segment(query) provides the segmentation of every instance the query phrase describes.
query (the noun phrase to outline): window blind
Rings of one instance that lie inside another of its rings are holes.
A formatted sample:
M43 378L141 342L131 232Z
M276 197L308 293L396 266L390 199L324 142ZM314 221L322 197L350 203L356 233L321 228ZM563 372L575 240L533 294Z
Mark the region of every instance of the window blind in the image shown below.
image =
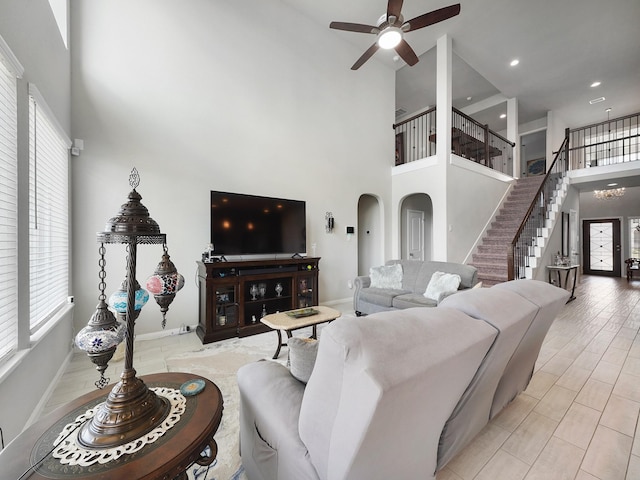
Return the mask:
M35 89L30 85L29 131L30 153L29 196L30 200L29 204L30 312L30 328L32 333L45 323L66 302L69 290L69 161L68 150L70 143L59 127L55 119Z
M17 247L18 243L17 234L17 101L16 76L6 67L7 61L4 50L0 47L0 363L17 349L18 341L18 308Z

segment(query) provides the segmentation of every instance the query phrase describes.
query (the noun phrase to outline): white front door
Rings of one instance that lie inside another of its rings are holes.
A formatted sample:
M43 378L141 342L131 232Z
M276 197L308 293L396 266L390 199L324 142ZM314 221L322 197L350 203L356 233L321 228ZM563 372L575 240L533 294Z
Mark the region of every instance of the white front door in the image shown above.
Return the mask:
M415 210L407 210L407 230L406 234L407 244L407 250L408 259L419 260L424 261L424 212Z

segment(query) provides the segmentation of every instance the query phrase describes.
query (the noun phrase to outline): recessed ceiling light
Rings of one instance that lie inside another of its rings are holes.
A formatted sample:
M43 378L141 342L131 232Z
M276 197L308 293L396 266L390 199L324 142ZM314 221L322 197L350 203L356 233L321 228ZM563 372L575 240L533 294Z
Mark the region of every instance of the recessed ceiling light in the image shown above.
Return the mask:
M597 81L593 82L590 86L593 88L601 85L601 82L600 81Z
M605 97L598 97L600 98L593 99L589 101L590 104L594 104L599 103L605 100Z
M470 97L469 95L467 98L467 101L471 101L472 99L471 95Z
M500 115L501 120L502 119L507 117L508 116L504 113Z
M606 185L609 187L617 186L619 184L617 183L613 182L615 183L610 183Z
M519 64L519 60L517 59L515 59L510 62L510 66L515 66Z

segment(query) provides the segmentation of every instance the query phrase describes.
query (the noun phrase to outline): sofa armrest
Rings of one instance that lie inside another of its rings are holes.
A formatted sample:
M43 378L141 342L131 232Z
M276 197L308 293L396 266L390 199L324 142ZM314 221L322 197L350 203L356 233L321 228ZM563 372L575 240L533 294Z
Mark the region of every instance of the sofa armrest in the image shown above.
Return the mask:
M354 279L354 280L353 284L355 289L358 290L362 288L366 288L370 287L371 283L371 278L368 276L359 276Z
M353 282L354 287L353 304L354 309L357 313L360 307L359 304L359 299L360 293L363 288L368 288L371 284L371 278L368 276L357 276Z
M305 385L293 377L287 368L277 362L269 361L259 361L245 365L238 370L237 379L240 396L240 451L243 465L247 474L248 478L264 480L293 478L303 480L317 480L317 474L308 457L306 447L299 437L298 424L300 408L305 389Z

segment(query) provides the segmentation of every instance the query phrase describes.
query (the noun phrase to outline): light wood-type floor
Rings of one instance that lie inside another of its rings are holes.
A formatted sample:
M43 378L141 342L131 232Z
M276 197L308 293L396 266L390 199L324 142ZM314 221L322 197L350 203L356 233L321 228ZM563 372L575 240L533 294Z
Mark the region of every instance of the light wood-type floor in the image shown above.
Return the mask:
M583 276L576 290L577 299L566 305L552 326L544 342L533 378L527 390L490 423L467 448L438 473L437 480L640 480L640 431L638 427L640 398L640 280L613 279L607 277ZM136 346L134 365L139 375L167 370L164 359L176 354L197 350L203 347L194 333L139 342ZM93 389L97 374L84 354L74 356L47 404L45 412ZM116 381L123 362L115 362L106 373ZM332 305L344 313L353 313L352 305ZM270 332L261 335L275 347L275 335ZM252 336L247 341L257 341Z

